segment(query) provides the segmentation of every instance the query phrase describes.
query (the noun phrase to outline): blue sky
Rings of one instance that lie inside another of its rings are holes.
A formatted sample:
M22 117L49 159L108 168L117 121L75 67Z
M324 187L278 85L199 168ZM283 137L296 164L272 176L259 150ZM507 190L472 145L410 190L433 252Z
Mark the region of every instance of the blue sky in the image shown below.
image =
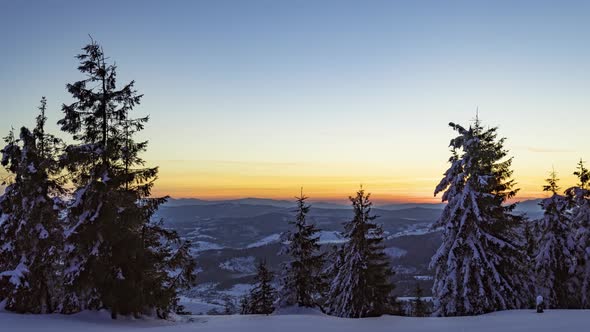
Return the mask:
M10 127L32 123L40 96L48 96L50 123L59 120L61 103L70 102L64 84L80 79L74 56L92 35L119 66L120 83L134 78L145 97L137 111L153 119L143 135L151 140L147 160L162 165L161 190L180 196L198 196L217 191L219 195L280 196L304 185L327 197L353 190L362 182L384 196L430 197L448 159L449 121L468 123L479 106L480 116L488 125L498 125L514 155L515 177L531 196L553 165L567 182L578 158L590 158L588 125L590 118L590 2L498 1L124 1L17 1L0 3L0 132L3 136Z

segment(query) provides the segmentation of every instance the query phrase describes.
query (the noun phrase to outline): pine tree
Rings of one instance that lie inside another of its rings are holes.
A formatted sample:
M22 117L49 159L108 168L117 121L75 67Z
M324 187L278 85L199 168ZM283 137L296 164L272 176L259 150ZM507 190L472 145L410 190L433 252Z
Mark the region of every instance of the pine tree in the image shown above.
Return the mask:
M12 133L6 138L7 145L1 150L2 156L1 163L12 176L14 180L7 187L0 200L0 301L5 300L6 309L22 313L49 313L55 309L57 299L57 273L62 243L62 226L59 219L59 212L62 206L60 198L64 193L59 178L60 169L56 157L62 142L51 135L45 133L45 123L46 99L42 97L40 111L35 129L31 132L28 128L22 126L18 140Z
M418 317L424 317L427 315L427 311L425 303L423 299L423 291L418 282L416 285L415 293L416 297L413 304L413 316Z
M542 190L550 193L551 197L542 200L540 204L544 211L544 216L539 222L539 232L538 247L535 256L535 272L537 291L543 298L548 308L568 308L572 303L570 297L574 295L571 289L571 281L570 276L574 271L575 267L574 254L574 239L572 234L568 200L558 193L559 189L556 173L552 171Z
M389 265L389 260L384 251L382 227L374 222L377 217L371 214L370 194L366 194L362 187L354 197L350 197L354 212L354 218L349 222L345 224L345 235L348 240L341 248L331 270L334 274L334 279L331 284L327 298L327 310L329 314L341 317L355 318L377 316L391 312L391 294L394 287L391 281L393 273Z
M274 304L276 297L276 291L272 285L273 273L268 268L265 260L261 260L257 268L257 273L254 286L246 299L246 302L241 304L242 309L246 308L245 313L248 314L261 314L270 315L274 310Z
M588 187L590 180L590 172L585 166L584 162L581 159L574 174L578 178L579 182L577 185L566 190L567 196L573 206L571 213L572 224L575 244L576 272L574 277L573 284L578 290L576 292L579 296L580 307L586 309L590 308L590 190Z
M180 240L177 233L165 228L162 221L152 220L158 206L165 202L166 198L151 198L150 193L158 172L157 167L146 168L139 154L147 148L147 142L135 142L133 138L135 133L143 129L148 117L133 119L128 115L140 103L142 96L135 90L133 81L118 89L116 83L116 66L108 63L102 49L96 42L92 41L77 58L80 62L79 71L86 75L85 79L66 86L75 101L69 105L63 105L64 118L58 122L62 130L73 135L76 144L69 145L62 159L71 175L71 180L75 187L72 203L68 205L64 280L66 284L66 296L61 310L66 313L87 309L109 309L114 319L118 314L139 316L143 313L155 311L160 318L178 308L178 290L193 284L195 261L190 257L189 244Z
M287 243L282 253L290 256L288 261L284 265L279 305L283 307L295 305L302 307L314 307L318 305L318 300L322 295L325 284L321 273L324 263L324 256L320 253L319 234L319 229L314 225L307 222L307 215L309 212L310 206L305 202L308 197L304 196L303 191L297 199L297 214L294 221L290 222L295 228L287 233L282 236Z
M531 281L527 275L526 266L527 261L522 236L522 217L513 215L514 204L504 204L517 193L510 168L512 159L504 159L508 153L504 148L504 139L497 139L497 128L484 129L477 118L475 123L467 129L454 123L449 124L459 135L450 142L452 154L449 160L451 165L435 190L435 195L444 191L442 201L447 203L440 217L433 226L443 228L443 242L432 259L431 268L435 268L435 278L433 288L435 316L475 315L498 310L521 308L526 305L531 294L529 288Z
M590 182L590 171L585 167L585 163L581 158L577 165L577 169L578 170L573 173L576 177L578 177L579 182L577 187L581 189L588 189L588 185Z
M248 295L243 295L240 300L240 314L243 315L250 314L250 301L248 297Z
M233 299L228 297L224 301L224 315L232 315L236 313L236 306Z

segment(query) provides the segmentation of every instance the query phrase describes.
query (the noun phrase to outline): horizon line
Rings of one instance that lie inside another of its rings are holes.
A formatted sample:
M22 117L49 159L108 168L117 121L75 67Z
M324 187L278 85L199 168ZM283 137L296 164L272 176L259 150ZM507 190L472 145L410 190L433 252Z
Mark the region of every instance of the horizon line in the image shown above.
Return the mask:
M169 199L180 200L186 200L191 199L209 202L236 201L241 200L261 200L282 201L287 202L294 201L295 196L291 198L281 197L244 196L211 196L207 197L199 196L201 197L193 196L176 196L168 195ZM446 203L439 200L435 201L430 201L424 200L420 201L416 200L404 200L396 199L392 200L376 199L372 199L373 203L381 205L390 204L411 204L434 205L441 205ZM348 205L349 199L333 198L320 198L314 199L309 196L309 203L328 203L342 205ZM544 197L538 197L533 196L529 197L524 197L509 200L510 203L515 203L546 198Z

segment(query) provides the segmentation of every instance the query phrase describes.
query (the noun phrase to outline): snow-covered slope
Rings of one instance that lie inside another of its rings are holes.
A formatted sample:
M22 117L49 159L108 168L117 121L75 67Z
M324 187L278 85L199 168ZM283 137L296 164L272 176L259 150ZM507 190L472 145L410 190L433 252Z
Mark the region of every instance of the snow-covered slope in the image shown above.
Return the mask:
M195 331L226 332L234 331L247 332L277 331L284 332L313 332L318 331L327 332L386 331L421 332L434 331L439 332L470 331L487 332L498 331L509 332L524 331L547 332L551 331L568 332L586 331L590 322L590 310L549 310L542 314L538 314L531 310L499 312L475 317L443 318L433 318L388 317L360 319L346 319L324 316L316 314L302 315L246 316L193 316L192 321L179 323L149 320L109 320L107 313L84 313L70 316L58 315L21 315L9 313L0 313L0 325L2 331L42 331L46 332L79 331L89 332L108 331L119 332L126 331L181 332Z
M279 242L280 238L280 234L272 234L270 235L265 237L247 246L247 248L255 248L265 246L272 243Z

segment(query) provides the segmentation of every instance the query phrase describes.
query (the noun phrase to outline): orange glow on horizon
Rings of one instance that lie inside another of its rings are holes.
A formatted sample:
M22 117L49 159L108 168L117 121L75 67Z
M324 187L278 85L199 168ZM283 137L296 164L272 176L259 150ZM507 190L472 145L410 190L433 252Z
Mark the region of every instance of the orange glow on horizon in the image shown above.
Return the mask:
M223 200L253 197L283 200L293 200L303 187L304 194L309 197L311 202L322 201L349 204L348 197L355 194L361 184L366 191L371 194L372 201L377 204L398 203L421 203L432 204L441 203L442 194L434 196L434 189L442 177L442 172L446 169L444 164L412 169L393 169L372 165L369 169L363 165L344 165L283 163L235 162L209 161L153 161L148 164L159 165L159 175L153 190L153 196L169 196L175 198L195 198L207 200ZM516 187L521 189L510 202L549 197L548 193L541 190L548 173L544 170L532 172L527 169L515 169L514 176ZM576 184L576 179L573 174L559 174L561 191ZM6 175L6 171L0 168L0 178ZM0 194L4 189L0 185ZM405 176L395 176L401 173Z
M158 161L154 163L160 166L160 175L152 193L157 196L167 195L176 198L196 198L208 200L221 200L253 197L286 200L293 200L302 188L311 201L327 201L347 204L349 195L354 195L362 183L364 189L369 192L374 203L429 203L433 204L441 202L442 193L434 196L434 189L440 180L445 169L443 164L434 167L396 170L372 165L370 170L362 165L348 165L344 166L283 163L233 162L210 161ZM546 175L543 171L534 174L514 171L517 182L518 194L511 202L549 196L541 190ZM561 182L562 190L574 184L576 179L572 176L563 176ZM406 174L401 177L394 174ZM442 166L442 170L434 169Z

